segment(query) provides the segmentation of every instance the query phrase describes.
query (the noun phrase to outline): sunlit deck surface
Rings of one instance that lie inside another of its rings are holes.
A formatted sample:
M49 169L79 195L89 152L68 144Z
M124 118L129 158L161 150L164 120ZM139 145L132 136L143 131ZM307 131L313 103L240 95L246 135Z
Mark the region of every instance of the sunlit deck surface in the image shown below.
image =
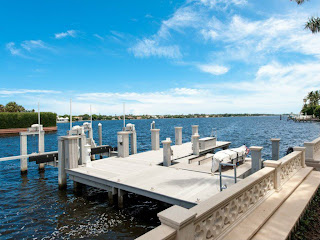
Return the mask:
M173 154L173 165L169 167L165 167L161 165L163 161L163 149L138 153L125 158L112 157L99 160L93 161L90 166L80 166L79 168L68 170L69 177L77 182L107 190L115 188L134 193L172 204L174 204L189 208L219 192L219 176L210 174L211 164L198 165L198 163L193 163L189 164L189 159L194 158L192 154L192 145L190 142L179 145L172 146ZM217 141L217 148L222 148L228 146L230 142ZM224 184L233 185L233 179L224 179Z

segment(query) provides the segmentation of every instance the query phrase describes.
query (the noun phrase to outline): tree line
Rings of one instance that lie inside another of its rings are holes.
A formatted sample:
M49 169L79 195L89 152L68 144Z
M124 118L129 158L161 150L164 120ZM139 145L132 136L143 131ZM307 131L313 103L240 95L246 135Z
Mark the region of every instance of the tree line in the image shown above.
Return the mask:
M0 112L35 112L35 110L34 109L30 110L26 110L23 106L18 104L15 102L10 102L5 105L0 104Z
M320 98L320 92L318 89L317 91L313 91L309 92L307 96L304 99L304 103L301 113L309 115L315 115L316 117L320 117L320 108L319 104Z

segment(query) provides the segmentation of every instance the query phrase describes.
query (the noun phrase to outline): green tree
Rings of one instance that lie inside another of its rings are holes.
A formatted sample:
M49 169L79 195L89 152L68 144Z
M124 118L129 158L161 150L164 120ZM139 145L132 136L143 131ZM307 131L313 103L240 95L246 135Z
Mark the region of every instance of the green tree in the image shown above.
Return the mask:
M4 112L5 110L5 109L4 105L0 104L0 112Z
M6 104L5 108L5 112L25 112L25 108L23 106L19 105L15 102L10 102Z
M320 18L318 17L316 17L312 16L312 18L311 16L306 24L305 23L305 28L310 30L312 33L316 33L320 32ZM293 0L299 5L300 5L304 3L305 1L309 1L307 0Z
M320 118L320 106L317 106L314 111L314 113L316 117Z

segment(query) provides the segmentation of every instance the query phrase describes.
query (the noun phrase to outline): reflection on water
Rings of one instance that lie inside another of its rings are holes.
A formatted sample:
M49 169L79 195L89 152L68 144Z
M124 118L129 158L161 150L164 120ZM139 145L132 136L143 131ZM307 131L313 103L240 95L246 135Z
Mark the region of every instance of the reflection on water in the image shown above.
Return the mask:
M74 194L72 181L68 180L68 190L58 191L57 178L58 172L56 168L47 166L44 172L39 173L35 162L29 163L27 175L20 175L19 161L0 162L0 238L6 239L11 238L17 239L30 238L57 239L65 238L105 239L132 239L145 233L159 224L157 213L169 207L169 205L133 194L128 194L125 208L121 210L114 206L108 206L108 197L105 191L86 186L81 192ZM169 136L174 142L174 126L183 126L183 142L190 141L191 131L191 125L198 124L200 137L209 136L213 127L218 130L218 139L232 142L231 148L245 144L263 146L263 159L270 159L271 153L271 145L270 138L276 137L281 138L280 146L280 155L283 156L288 147L301 145L305 141L309 141L319 136L320 125L316 123L295 123L284 120L280 121L278 117L250 117L183 119L162 119L156 120L156 127L161 129L160 134L161 141ZM145 151L151 148L150 143L150 124L153 120L133 120L137 130L138 151ZM103 143L116 146L116 132L122 129L122 121L101 121L103 125ZM19 136L10 137L0 138L0 157L20 154ZM45 139L45 148L47 152L57 150L57 137L65 134L70 124L58 124L58 133L46 134ZM28 141L28 153L35 152L37 144L36 138L30 137ZM94 124L94 139L98 142L97 128L98 120Z

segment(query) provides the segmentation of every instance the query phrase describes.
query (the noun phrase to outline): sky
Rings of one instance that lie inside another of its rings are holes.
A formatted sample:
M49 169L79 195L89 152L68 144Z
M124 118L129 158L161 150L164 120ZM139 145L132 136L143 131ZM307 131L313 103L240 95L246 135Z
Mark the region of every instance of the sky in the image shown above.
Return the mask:
M286 0L193 0L181 1L119 0L115 1L75 0L62 1L58 0L21 1L11 0L0 2L0 105L13 100L29 109L36 109L39 101L41 111L51 111L61 114L69 113L69 102L72 98L73 114L87 114L92 104L92 113L113 115L122 113L122 103L126 102L126 113L135 114L241 113L282 113L299 112L302 106L302 100L309 91L320 89L320 34L313 34L303 27L309 17L320 15L320 1L311 0L299 6L294 1Z

